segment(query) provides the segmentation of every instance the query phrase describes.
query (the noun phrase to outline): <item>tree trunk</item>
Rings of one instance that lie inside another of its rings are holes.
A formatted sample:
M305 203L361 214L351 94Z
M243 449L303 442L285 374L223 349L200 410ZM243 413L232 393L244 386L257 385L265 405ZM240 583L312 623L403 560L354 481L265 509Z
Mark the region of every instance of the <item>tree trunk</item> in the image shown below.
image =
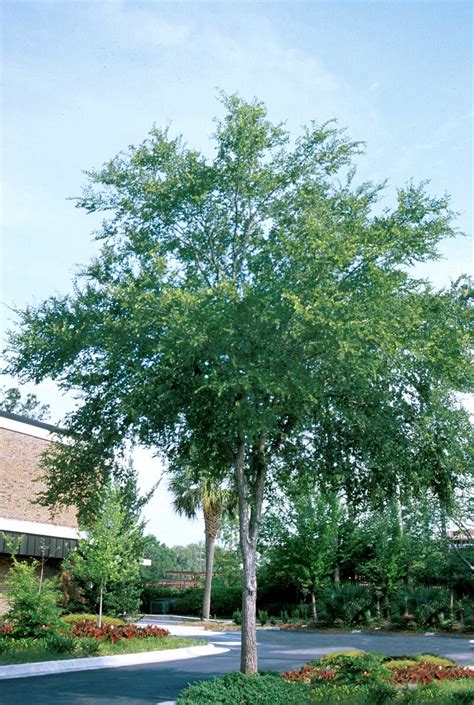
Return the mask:
M400 484L401 483L397 482L395 493L395 507L399 536L402 537L404 536L404 527L403 508L401 499L401 489Z
M380 599L380 595L378 592L376 595L376 610L377 618L380 622L381 618L381 614Z
M253 455L254 464L252 468L252 482L247 481L245 476L246 446L242 436L239 440L239 447L235 456L234 471L239 502L240 541L243 565L242 623L241 630L241 672L248 675L258 673L258 663L256 633L256 606L257 588L256 565L257 544L261 513L266 472L266 460L264 450L264 436L262 435Z
M102 582L101 582L100 590L99 609L99 615L98 626L101 627L102 625L103 602L104 583Z
M257 673L258 669L258 662L256 636L256 602L257 590L256 567L256 549L248 542L245 558L243 554L243 574L242 615L241 638L241 671L248 675Z
M43 582L44 576L44 564L45 560L44 558L44 554L42 554L41 561L40 575L39 582L39 588L38 592L41 593L42 591Z
M206 565L205 587L203 601L202 617L204 621L209 621L210 617L211 595L212 586L215 545L216 540L220 526L221 513L212 512L208 512L204 507L205 535Z
M311 591L311 602L312 614L313 622L317 624L318 618L316 600L314 591Z
M386 594L385 597L386 618L386 619L389 625L391 621L390 616L390 602L388 594Z

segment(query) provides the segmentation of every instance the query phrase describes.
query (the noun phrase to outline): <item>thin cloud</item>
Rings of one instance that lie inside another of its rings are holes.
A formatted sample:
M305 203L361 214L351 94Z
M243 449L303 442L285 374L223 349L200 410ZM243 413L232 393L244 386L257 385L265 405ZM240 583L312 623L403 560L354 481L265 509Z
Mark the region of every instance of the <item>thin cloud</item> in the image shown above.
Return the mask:
M120 46L128 48L147 49L154 46L173 47L179 46L186 42L190 33L190 28L184 23L174 23L164 19L160 14L159 6L151 6L151 9L145 9L121 2L111 2L99 6L101 19L109 24L109 28L115 40L120 42Z

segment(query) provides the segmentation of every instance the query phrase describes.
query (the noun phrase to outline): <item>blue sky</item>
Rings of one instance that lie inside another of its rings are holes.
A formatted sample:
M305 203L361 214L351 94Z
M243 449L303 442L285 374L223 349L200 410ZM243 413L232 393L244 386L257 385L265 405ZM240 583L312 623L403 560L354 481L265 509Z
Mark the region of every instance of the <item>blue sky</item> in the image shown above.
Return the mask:
M264 100L274 121L285 120L293 133L313 118L320 122L335 117L353 138L367 142L367 155L359 161L361 178L389 179L385 204L392 203L396 187L411 179L430 179L433 193L451 193L461 230L472 233L472 4L460 1L417 1L340 2L336 0L304 2L131 2L116 0L87 2L3 1L3 69L2 162L3 173L1 303L2 318L8 327L11 316L7 307L38 303L48 295L69 290L76 265L87 261L96 250L90 234L97 221L75 209L68 197L78 195L85 182L83 170L99 165L128 145L141 141L153 124L168 124L194 146L209 152L213 116L220 113L217 88ZM459 237L442 246L445 260L419 270L440 286L472 268L472 239ZM38 392L50 404L56 421L70 405L47 383Z

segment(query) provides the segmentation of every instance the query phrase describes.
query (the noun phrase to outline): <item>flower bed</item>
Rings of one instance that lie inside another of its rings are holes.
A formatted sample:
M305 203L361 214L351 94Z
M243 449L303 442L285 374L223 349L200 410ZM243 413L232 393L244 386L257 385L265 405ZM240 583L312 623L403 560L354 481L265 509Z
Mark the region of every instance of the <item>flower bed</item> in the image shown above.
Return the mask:
M71 633L74 637L83 638L95 638L101 641L108 641L114 643L122 639L141 639L153 637L161 638L170 636L170 632L166 629L154 626L148 626L140 627L132 624L120 626L121 625L104 624L99 628L95 622L85 621L77 622L72 625Z
M59 631L45 629L41 636L18 638L14 636L10 625L5 624L0 627L0 664L4 665L63 659L165 650L205 644L205 641L171 636L168 630L152 626L139 627L135 625L103 624L100 628L94 621L81 621L66 625Z
M301 668L283 673L282 678L287 681L308 683L315 687L320 684L330 682L335 685L366 684L384 683L396 685L427 685L436 681L472 679L474 686L474 670L458 666L448 659L441 659L427 654L404 660L388 658L378 654L366 654L362 652L345 653L331 654L320 659L310 662Z
M474 705L474 672L456 665L448 659L426 655L401 659L392 659L380 654L353 651L349 653L329 654L300 668L281 675L268 673L246 676L236 673L191 685L179 696L178 705L205 705L210 702L225 705L326 705L422 705Z

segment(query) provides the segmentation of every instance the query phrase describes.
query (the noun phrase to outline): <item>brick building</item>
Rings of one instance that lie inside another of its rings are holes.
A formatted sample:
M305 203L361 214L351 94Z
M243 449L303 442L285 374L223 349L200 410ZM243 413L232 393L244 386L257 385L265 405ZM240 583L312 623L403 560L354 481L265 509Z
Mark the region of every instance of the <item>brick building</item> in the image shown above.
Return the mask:
M61 562L76 544L78 537L78 527L75 510L69 507L64 508L53 516L48 508L34 503L35 497L41 492L43 485L37 479L41 472L39 462L41 455L52 441L58 429L48 424L11 413L0 411L0 533L6 536L23 536L18 555L33 557L43 561L46 575L57 572ZM1 597L2 585L11 562L4 540L0 534L0 614L6 607Z

